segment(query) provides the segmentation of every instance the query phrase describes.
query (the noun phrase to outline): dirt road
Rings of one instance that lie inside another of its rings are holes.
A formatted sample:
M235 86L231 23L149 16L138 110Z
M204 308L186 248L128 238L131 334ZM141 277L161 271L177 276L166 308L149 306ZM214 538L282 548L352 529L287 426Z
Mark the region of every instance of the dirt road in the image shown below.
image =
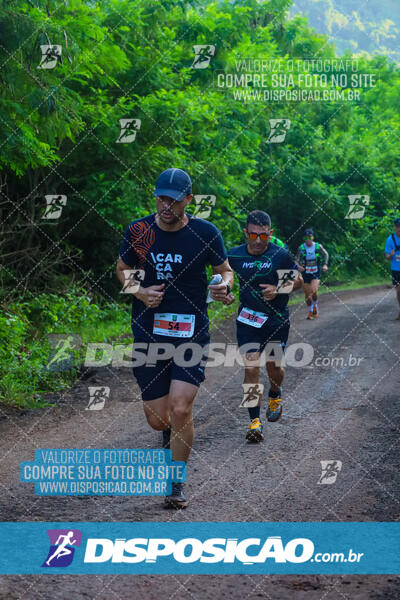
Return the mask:
M324 366L310 365L305 368L288 367L284 387L284 413L280 422L266 424L264 444L246 445L244 437L248 421L247 410L240 409L242 374L240 367L207 369L207 378L196 399L195 412L196 437L188 472L187 492L191 503L186 511L172 512L163 510L161 498L40 498L33 496L33 485L19 483L19 463L32 458L36 448L112 447L116 448L159 447L160 437L145 424L137 388L129 369L101 368L58 399L56 407L20 415L4 410L0 425L1 486L0 507L2 521L363 521L397 520L399 515L399 444L400 436L399 387L400 321L395 322L396 308L393 290L383 287L325 295L320 298L320 318L316 321L306 321L304 304L291 307L292 325L289 343L308 342ZM227 598L249 600L256 598L278 599L389 598L400 597L400 578L395 576L117 576L4 576L0 578L0 599L108 598L174 599L179 598L204 599ZM86 411L89 385L105 385L111 387L111 396L103 411ZM322 460L342 461L342 469L333 485L318 485ZM213 341L235 342L234 318L224 322L213 334Z

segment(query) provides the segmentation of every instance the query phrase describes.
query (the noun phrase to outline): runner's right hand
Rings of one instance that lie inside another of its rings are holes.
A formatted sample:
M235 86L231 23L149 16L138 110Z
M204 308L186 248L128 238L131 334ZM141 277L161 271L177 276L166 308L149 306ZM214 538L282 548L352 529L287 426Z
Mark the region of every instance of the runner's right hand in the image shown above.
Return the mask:
M304 272L305 271L305 267L301 265L299 265L299 268L301 272Z
M164 294L163 288L165 287L165 283L160 285L155 285L145 288L141 286L138 291L135 295L140 300L149 308L155 308L159 306L163 298Z

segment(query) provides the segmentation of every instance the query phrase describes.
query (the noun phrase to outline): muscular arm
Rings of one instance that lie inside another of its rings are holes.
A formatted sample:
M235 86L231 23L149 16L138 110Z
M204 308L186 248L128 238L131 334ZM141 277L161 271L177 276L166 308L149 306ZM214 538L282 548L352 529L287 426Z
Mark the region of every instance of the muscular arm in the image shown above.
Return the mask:
M303 279L300 271L305 269L301 266L299 260L300 248L299 246L296 257L292 257L294 256L289 252L291 258L294 262L296 266L296 269L298 269L298 273L297 277L294 282L293 285L292 289L290 293L302 287L303 283Z
M299 246L297 250L297 252L295 258L296 262L299 264L301 264L301 246Z
M227 259L221 264L216 266L212 266L213 275L218 274L222 275L223 282L210 286L209 286L211 298L214 300L224 301L227 295L226 293L227 289L226 287L227 283L232 289L233 285L233 272L229 264L228 259Z
M128 265L123 261L121 257L119 257L117 262L116 271L116 272L118 279L123 286L125 285L125 277L123 271L126 270L132 270L133 267L132 267Z
M324 260L324 265L328 265L329 255L326 249L320 244L319 243L321 253L323 254Z
M297 278L294 283L292 291L296 291L298 289L302 287L303 283L303 279L300 273L299 273Z
M221 274L223 280L225 284L228 284L232 289L233 285L233 273L232 269L229 264L228 259L227 259L220 265L216 266L212 266L212 269L213 275L217 274Z
M294 260L298 266L300 271L303 272L305 269L303 262L304 264L304 257L302 257L301 248L301 246L299 246Z
M163 298L164 294L164 290L165 284L155 285L145 288L140 285L137 291L133 295L143 302L147 307L156 308L161 302ZM123 270L132 270L133 267L127 265L120 256L117 262L116 273L119 280L123 287L126 282Z
M393 248L391 248L389 252L386 251L386 247L388 249L391 240L388 237L385 248L385 258L390 262L392 259L395 253L395 249Z

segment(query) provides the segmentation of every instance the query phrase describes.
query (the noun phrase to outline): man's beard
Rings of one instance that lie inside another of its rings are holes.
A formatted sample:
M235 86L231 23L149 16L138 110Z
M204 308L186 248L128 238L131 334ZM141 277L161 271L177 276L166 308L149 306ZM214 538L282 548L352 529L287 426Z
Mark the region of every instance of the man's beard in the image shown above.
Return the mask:
M171 212L172 216L170 219L164 220L163 215L164 210L160 210L158 214L161 221L162 221L167 224L174 224L182 220L183 216L184 215L179 215L174 211L172 210L168 212Z
M251 250L260 254L264 253L266 251L268 244L260 244L257 248L257 245L255 244L248 244L250 249Z

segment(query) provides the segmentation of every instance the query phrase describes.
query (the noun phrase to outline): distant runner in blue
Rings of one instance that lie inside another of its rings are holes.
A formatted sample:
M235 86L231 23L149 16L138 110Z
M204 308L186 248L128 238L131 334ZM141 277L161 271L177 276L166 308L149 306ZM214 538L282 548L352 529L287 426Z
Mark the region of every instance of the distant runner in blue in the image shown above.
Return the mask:
M390 261L392 274L392 284L396 288L398 304L399 304L399 313L396 320L400 320L400 218L396 218L394 222L394 232L386 239L385 252L386 259Z

